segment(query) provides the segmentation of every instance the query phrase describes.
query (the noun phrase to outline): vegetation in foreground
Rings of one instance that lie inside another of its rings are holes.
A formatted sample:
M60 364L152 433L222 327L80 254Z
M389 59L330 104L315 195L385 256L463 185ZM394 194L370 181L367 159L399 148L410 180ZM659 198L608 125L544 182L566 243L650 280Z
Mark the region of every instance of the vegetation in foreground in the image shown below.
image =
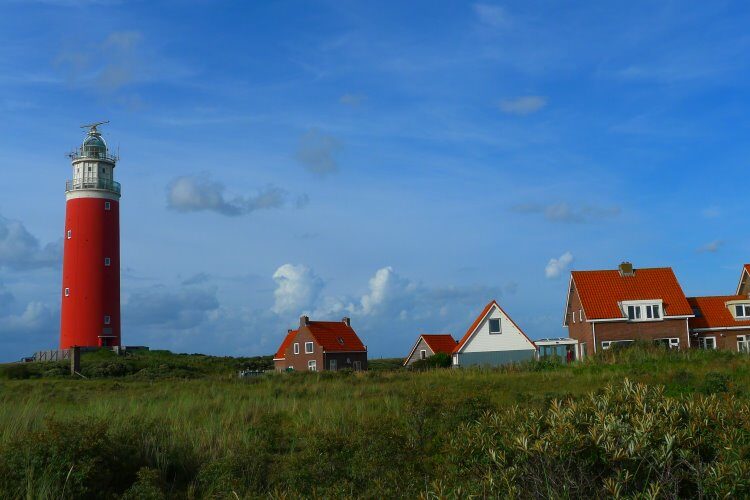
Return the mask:
M718 352L670 352L641 347L608 353L579 365L565 366L545 362L497 370L376 371L367 373L295 373L236 379L234 365L221 377L216 371L202 377L152 379L127 375L114 379L41 379L0 381L0 498L154 498L357 497L376 498L409 497L441 498L488 497L746 497L750 496L750 357Z

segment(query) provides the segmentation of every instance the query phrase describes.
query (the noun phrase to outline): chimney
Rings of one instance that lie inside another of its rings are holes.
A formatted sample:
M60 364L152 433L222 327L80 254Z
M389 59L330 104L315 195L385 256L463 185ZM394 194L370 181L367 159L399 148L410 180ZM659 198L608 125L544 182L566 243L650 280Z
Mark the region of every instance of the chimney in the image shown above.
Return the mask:
M288 329L288 333L287 331L288 334L292 332L293 330L292 329Z
M346 326L351 327L351 321L349 317L344 317L342 320L342 321Z
M619 265L619 269L620 275L624 277L629 276L633 276L634 274L634 270L633 266L631 262L624 261Z
M303 314L300 318L300 328L309 325L310 320L308 316L304 315Z

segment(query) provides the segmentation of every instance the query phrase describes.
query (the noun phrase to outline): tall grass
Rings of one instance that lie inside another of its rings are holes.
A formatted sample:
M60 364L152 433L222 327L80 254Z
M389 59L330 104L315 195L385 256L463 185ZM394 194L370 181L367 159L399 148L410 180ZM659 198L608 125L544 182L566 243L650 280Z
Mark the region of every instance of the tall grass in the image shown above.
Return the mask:
M598 496L647 494L656 491L668 496L682 496L686 493L750 495L741 479L750 459L748 408L750 357L724 353L695 351L680 353L640 348L607 353L579 364L534 363L491 370L376 371L365 373L285 373L244 380L235 378L235 363L229 359L222 370L217 362L199 376L180 367L185 361L199 366L215 362L160 354L159 365L171 366L172 375L148 379L139 369L114 378L109 372L87 380L59 378L0 381L0 497L9 498L117 498L210 498L283 496L366 497L560 496ZM668 435L688 427L693 434L681 436L672 453L689 455L669 463L669 475L657 459ZM630 442L639 443L638 424L656 437L645 441L621 463L618 453L629 453ZM698 484L686 471L712 478ZM595 469L597 480L586 477ZM102 360L83 360L93 366Z

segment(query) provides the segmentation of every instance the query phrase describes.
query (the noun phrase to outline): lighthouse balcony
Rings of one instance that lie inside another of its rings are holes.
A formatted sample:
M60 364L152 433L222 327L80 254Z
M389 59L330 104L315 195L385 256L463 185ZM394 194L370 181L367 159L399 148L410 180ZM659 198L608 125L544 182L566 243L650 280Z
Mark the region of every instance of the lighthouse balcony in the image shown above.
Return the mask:
M101 179L75 179L66 181L66 192L81 190L98 190L111 192L120 195L121 193L121 187L120 183L112 180L99 178Z

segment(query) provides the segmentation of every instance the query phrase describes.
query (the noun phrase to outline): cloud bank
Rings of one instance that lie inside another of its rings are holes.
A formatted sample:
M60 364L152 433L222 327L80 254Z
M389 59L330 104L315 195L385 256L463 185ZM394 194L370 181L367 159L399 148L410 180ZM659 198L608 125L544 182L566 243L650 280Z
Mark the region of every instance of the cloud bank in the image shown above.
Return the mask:
M248 214L260 210L278 208L282 207L286 203L287 193L281 188L269 186L250 196L236 196L228 199L225 193L225 186L221 183L211 180L205 176L182 176L173 180L167 187L167 207L180 212L212 211L227 216L236 216ZM297 205L301 206L298 198Z

